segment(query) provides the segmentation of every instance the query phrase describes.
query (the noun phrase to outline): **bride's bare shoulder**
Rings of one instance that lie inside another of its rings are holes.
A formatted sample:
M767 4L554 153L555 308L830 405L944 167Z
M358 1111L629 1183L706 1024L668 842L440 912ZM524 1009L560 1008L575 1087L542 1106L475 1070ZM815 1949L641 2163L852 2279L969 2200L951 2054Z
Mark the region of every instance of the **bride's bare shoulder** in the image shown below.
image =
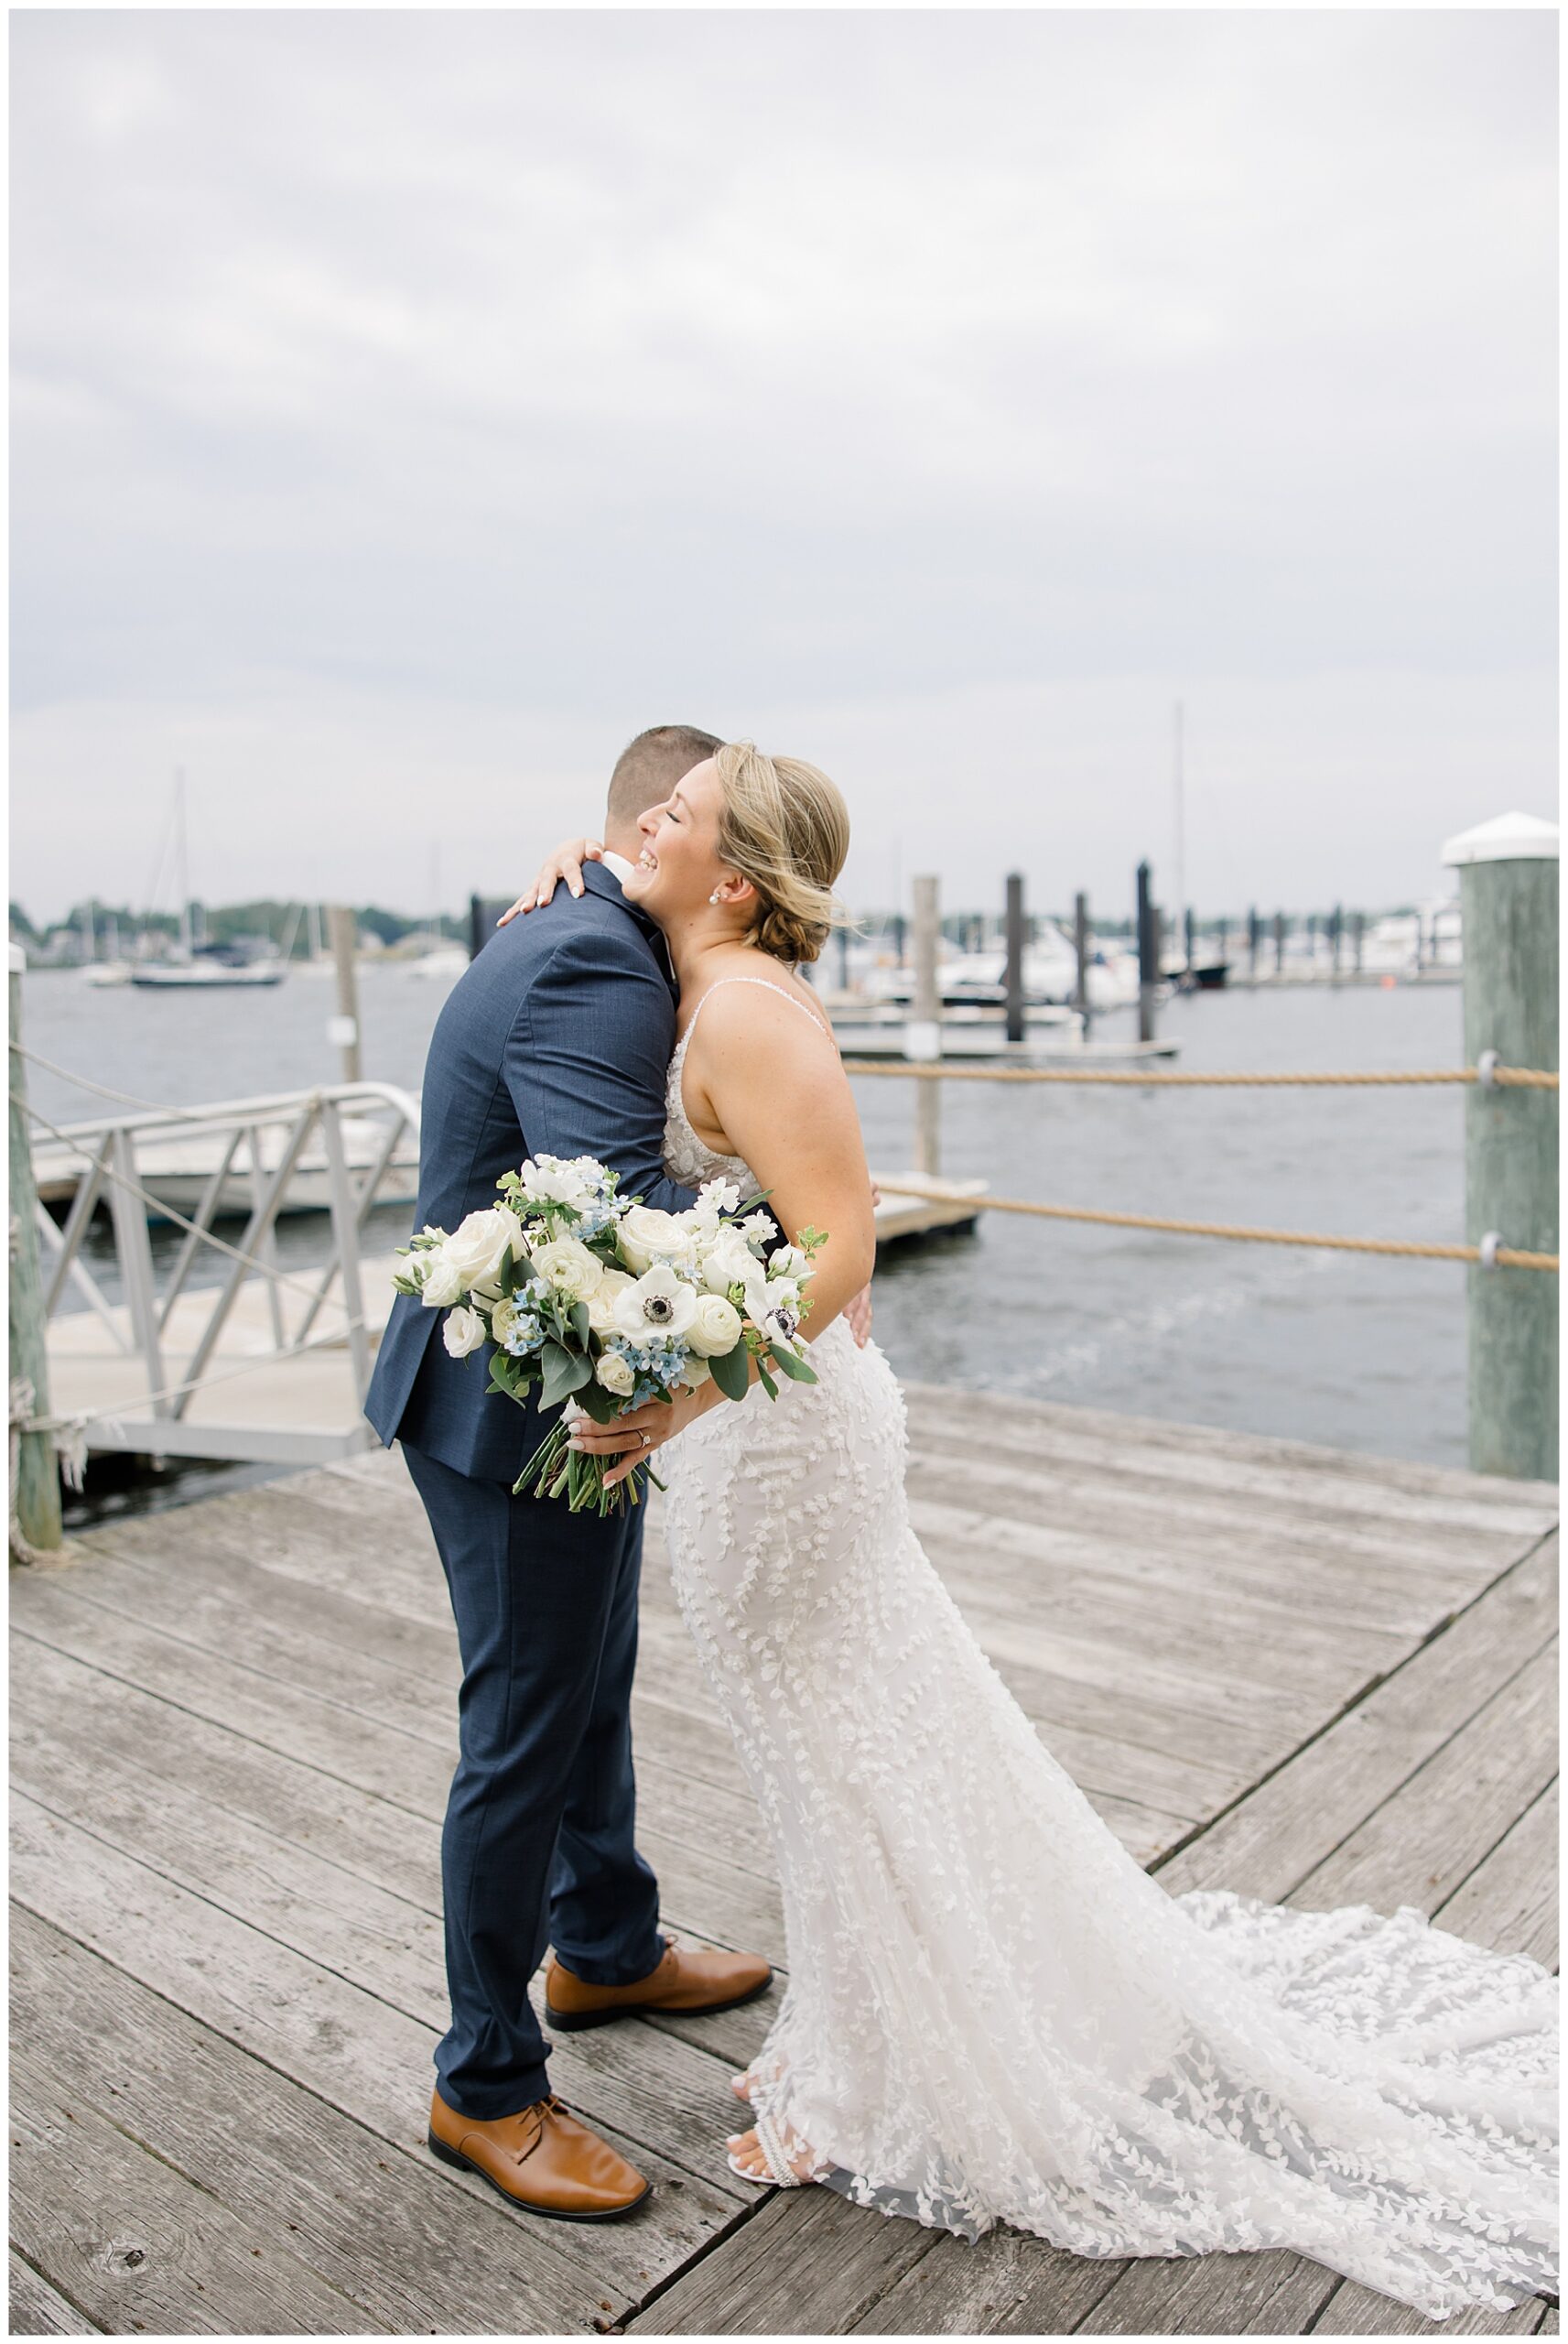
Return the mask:
M807 1018L828 1042L833 1039L826 1012L811 988L778 960L759 950L741 949L717 971L701 1000L702 1022L715 1041L782 1026L803 1028Z

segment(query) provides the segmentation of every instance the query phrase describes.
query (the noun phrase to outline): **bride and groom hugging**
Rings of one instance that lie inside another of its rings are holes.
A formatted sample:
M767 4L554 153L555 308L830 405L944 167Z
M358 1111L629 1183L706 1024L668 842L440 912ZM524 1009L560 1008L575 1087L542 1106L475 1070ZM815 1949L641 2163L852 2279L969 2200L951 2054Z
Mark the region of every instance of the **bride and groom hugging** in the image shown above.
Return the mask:
M660 1935L656 1879L635 1845L631 1700L644 1508L579 1514L510 1488L543 1428L535 1414L486 1396L482 1362L449 1357L418 1300L399 1297L381 1348L366 1411L384 1441L398 1440L431 1524L451 1592L461 1649L460 1749L441 1842L450 2026L438 2049L429 2141L436 2153L475 2166L513 2200L543 2215L605 2219L628 2212L648 2194L645 2179L549 2094L544 2039L527 1990L548 1941L548 2023L570 2030L645 2009L692 2014L733 2007L765 1992L773 1972L763 1956L697 1950ZM833 1232L813 1280L819 1324L867 1286L872 1256L871 1193L847 1086L813 998L791 971L823 938L848 824L826 779L806 842L783 823L766 762L729 752L746 824L746 858L772 875L767 903L739 868L710 872L724 808L712 734L668 725L641 734L620 757L611 782L602 862L587 860L546 912L503 927L454 989L433 1032L423 1091L418 1225L448 1226L495 1202L497 1177L532 1155L591 1156L619 1173L621 1192L671 1211L690 1204L704 1168L674 1161L665 1091L677 1045L676 968L687 1017L712 986L765 971L777 992L730 989L708 1010L687 1088L699 1130L718 1130L705 1090L709 1073L726 1099L724 1134L751 1145L765 1091L799 1123L775 1209L801 1198ZM648 1456L719 1395L718 1392L618 1421L594 1445Z
M790 1974L760 2055L735 2085L754 2122L727 2143L731 2168L762 2186L828 2185L858 2203L975 2238L1000 2221L1094 2258L1290 2248L1433 2317L1516 2305L1555 2285L1555 1980L1539 1964L1433 1930L1416 1910L1310 1912L1212 1889L1173 1896L1143 1872L1042 1742L972 1635L914 1534L905 1492L903 1404L860 1302L874 1253L871 1195L850 1089L819 1005L794 971L827 941L849 834L843 798L817 768L677 726L639 735L614 769L601 862L564 849L545 866L569 891L491 940L452 993L434 1032L424 1088L419 1221L452 1229L530 1155L599 1157L651 1206L680 1210L711 1179L764 1191L785 1237L824 1228L807 1327L815 1380L723 1405L714 1383L602 1426L580 1416L573 1439L624 1473L658 1449L672 1583L778 1866ZM646 2011L689 2014L749 2002L772 1982L765 1957L691 1949L661 1936L655 1880L636 1849L629 1709L643 1512L581 1513L511 1489L543 1427L434 1338L438 1313L400 1295L383 1342L366 1410L383 1441L401 1440L447 1572L461 1645L460 1751L442 1839L450 2026L437 2049L429 2144L535 2214L613 2219L647 2197L645 2179L553 2097L528 1985L548 1943L546 2018L562 2031Z

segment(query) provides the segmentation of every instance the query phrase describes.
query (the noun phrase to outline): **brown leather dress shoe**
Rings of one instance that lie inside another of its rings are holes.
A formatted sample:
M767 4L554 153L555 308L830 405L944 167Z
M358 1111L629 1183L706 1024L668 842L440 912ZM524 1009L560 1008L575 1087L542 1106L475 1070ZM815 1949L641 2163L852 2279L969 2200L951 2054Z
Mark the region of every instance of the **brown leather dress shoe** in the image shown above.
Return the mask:
M648 2196L652 2186L628 2161L578 2120L553 2095L513 2115L485 2122L463 2117L445 2103L438 2091L433 2092L427 2139L432 2153L444 2163L474 2171L519 2208L545 2217L579 2221L611 2220L628 2214Z
M685 1948L670 1938L659 1964L646 1978L624 1986L599 1986L577 1978L552 1954L546 1971L546 2024L558 2031L578 2031L628 2015L654 2010L684 2016L726 2010L751 2002L767 1990L773 1974L771 1965L759 1956Z

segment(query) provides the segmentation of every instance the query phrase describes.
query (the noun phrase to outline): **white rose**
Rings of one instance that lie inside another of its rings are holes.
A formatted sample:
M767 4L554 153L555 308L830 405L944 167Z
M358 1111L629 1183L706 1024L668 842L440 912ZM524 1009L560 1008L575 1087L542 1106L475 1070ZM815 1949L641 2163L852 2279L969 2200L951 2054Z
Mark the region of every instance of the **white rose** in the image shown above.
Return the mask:
M731 1304L721 1295L709 1293L700 1297L687 1339L691 1350L705 1359L714 1354L729 1352L742 1337L742 1320Z
M590 1331L603 1338L619 1330L614 1307L620 1295L637 1283L627 1272L603 1266L599 1285L588 1298Z
M630 1396L635 1389L635 1374L629 1362L620 1352L607 1351L600 1358L595 1370L596 1379L602 1387L616 1396Z
M568 1234L534 1247L532 1259L535 1274L546 1279L555 1288L575 1300L589 1300L599 1287L604 1274L604 1264L579 1240Z
M460 1359L471 1353L488 1339L485 1320L477 1310L460 1307L449 1310L442 1329L445 1349L454 1358Z
M636 1345L683 1337L692 1324L697 1310L697 1297L693 1287L680 1277L667 1263L655 1260L643 1275L618 1296L615 1307L616 1329Z
M463 1288L497 1279L509 1255L521 1259L527 1252L522 1223L515 1213L503 1205L469 1214L441 1250L457 1271Z
M731 1285L738 1282L748 1285L761 1278L760 1265L744 1243L732 1230L726 1230L707 1253L703 1265L703 1282L712 1293L725 1295Z
M708 1359L693 1355L689 1357L682 1372L676 1387L695 1391L711 1377L711 1370Z
M685 1262L694 1258L694 1231L685 1217L642 1206L633 1206L618 1225L617 1237L622 1256L635 1273L645 1272L654 1261Z
M465 1289L466 1281L450 1257L446 1246L428 1249L423 1255L420 1295L423 1305L427 1308L441 1308L458 1304Z

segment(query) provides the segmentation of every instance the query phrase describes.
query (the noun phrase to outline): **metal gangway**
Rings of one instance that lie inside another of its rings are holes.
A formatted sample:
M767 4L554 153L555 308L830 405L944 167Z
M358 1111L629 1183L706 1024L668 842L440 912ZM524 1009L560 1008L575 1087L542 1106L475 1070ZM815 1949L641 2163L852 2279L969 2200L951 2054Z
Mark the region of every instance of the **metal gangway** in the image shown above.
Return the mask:
M392 1305L395 1253L367 1253L367 1224L377 1205L407 1204L417 1157L419 1108L408 1092L384 1083L359 1080L186 1109L120 1109L59 1128L29 1107L27 1114L72 1169L73 1191L63 1226L35 1199L51 1415L63 1451L123 1450L148 1456L303 1465L361 1451L374 1439L362 1415L377 1340ZM330 1215L326 1257L288 1263L277 1226L284 1214ZM101 1205L110 1215L113 1253L87 1242ZM241 1204L245 1216L237 1236L222 1235L215 1224Z

